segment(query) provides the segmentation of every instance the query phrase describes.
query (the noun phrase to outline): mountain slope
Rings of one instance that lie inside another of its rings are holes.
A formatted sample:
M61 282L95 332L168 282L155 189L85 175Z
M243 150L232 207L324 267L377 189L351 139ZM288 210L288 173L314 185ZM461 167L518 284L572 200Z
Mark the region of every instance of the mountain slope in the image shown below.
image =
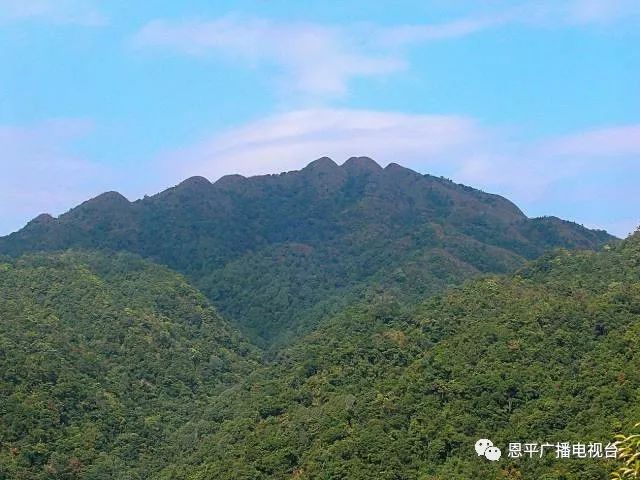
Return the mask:
M416 310L408 310L392 298L384 295L372 303L346 310L285 351L271 367L255 373L242 388L219 400L214 409L228 420L180 463L169 465L158 479L323 479L327 478L370 479L520 479L605 480L616 463L606 459L555 459L554 449L544 458L504 459L494 464L476 456L473 447L477 438L490 438L506 453L509 442L534 442L609 443L618 429L626 430L640 419L640 234L600 253L561 251L529 264L512 276L479 279L433 299Z
M180 453L174 450L157 456L157 449L213 397L228 389L256 367L256 353L216 313L201 294L187 284L183 277L128 254L109 257L93 253L34 254L0 264L0 479L22 480L55 479L145 479L148 470L160 468Z
M202 177L194 177L158 195L131 203L115 192L108 192L82 204L57 219L40 215L22 230L0 240L0 254L18 255L30 251L76 248L128 250L188 275L219 309L258 342L284 341L309 331L323 317L336 312L374 289L390 289L413 298L439 291L466 278L486 272L506 272L554 247L594 249L614 239L605 232L588 230L575 224L552 218L528 219L518 208L506 199L392 164L383 169L372 160L358 156L339 166L327 158L319 159L300 171L249 178L229 175L212 184Z

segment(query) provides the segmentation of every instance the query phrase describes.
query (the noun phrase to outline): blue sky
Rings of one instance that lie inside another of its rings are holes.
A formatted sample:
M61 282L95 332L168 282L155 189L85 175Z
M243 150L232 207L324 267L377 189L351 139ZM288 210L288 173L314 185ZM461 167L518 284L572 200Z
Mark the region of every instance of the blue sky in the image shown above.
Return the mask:
M507 196L531 216L554 215L624 236L640 224L640 48L640 3L636 0L432 0L381 2L333 0L306 2L275 0L234 1L0 0L0 235L17 229L39 213L59 214L104 190L117 190L133 199L165 189L194 174L215 179L230 172L248 175L294 170L325 154L340 163L353 155L368 155L383 164L393 162Z

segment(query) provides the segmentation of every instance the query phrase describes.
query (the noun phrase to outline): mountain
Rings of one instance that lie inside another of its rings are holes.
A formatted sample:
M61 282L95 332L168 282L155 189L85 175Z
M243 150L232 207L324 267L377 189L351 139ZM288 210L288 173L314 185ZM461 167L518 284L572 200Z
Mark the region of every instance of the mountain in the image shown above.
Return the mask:
M154 196L132 202L116 192L105 193L56 218L43 214L0 242L0 480L137 480L404 479L409 480L472 479L605 480L616 463L608 460L511 459L505 456L495 464L476 456L472 446L478 438L490 438L506 452L508 442L606 442L640 418L640 233L621 242L610 235L551 217L529 219L509 200L392 164L383 169L369 158L352 158L340 167L325 157L296 172L248 178L228 175L214 184L198 176Z
M86 202L55 219L42 214L18 232L0 239L0 254L16 256L26 252L64 250L70 248L130 251L187 275L223 313L255 341L263 345L288 342L313 329L321 319L378 290L392 291L411 299L421 298L480 274L508 272L554 247L594 249L615 239L603 231L595 231L551 217L528 219L514 204L501 197L391 164L384 169L367 157L353 157L341 166L326 157L315 161L300 171L248 178L236 175L224 177L213 184L197 176L154 196L131 202L116 192L108 192Z
M188 480L347 479L467 480L474 479L606 480L617 463L609 459L555 459L555 445L560 442L609 444L618 430L626 431L640 419L640 233L624 242L597 253L564 250L549 254L508 276L481 278L427 300L415 310L384 294L371 303L352 306L319 326L316 331L282 350L272 365L255 372L233 393L218 398L210 408L226 420L210 430L199 445L163 470L158 479ZM508 443L550 443L545 458L508 458ZM475 455L474 444L480 438L489 438L503 450L503 458L495 464Z
M0 263L0 479L12 480L149 478L146 472L159 469L181 453L175 450L159 453L159 445L176 439L176 432L214 397L233 387L256 368L259 354L215 312L206 299L179 275L129 254L119 254L109 257L96 253L69 253L61 254L34 254ZM185 434L193 443L198 441L197 430Z

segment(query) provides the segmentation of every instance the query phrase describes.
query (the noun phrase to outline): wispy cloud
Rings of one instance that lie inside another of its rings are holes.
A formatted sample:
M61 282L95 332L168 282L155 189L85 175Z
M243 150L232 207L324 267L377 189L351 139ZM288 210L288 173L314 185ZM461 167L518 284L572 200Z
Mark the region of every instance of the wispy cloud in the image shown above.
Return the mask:
M640 124L636 125L630 125L614 126L591 130L561 137L548 142L541 147L541 152L548 156L579 156L584 158L597 157L616 157L631 156L640 157Z
M509 12L436 24L381 27L371 24L359 24L342 26L311 23L280 22L262 18L252 18L234 14L211 20L196 19L184 20L152 20L133 36L132 42L135 47L161 49L202 59L223 58L253 67L277 67L285 88L301 93L329 97L343 96L347 91L349 82L359 77L377 77L389 75L406 69L405 49L412 45L467 36L512 20L513 13Z
M340 28L310 23L283 23L257 18L244 18L234 14L214 20L192 20L180 21L156 20L149 23L134 36L133 43L139 47L158 47L189 55L204 58L213 55L225 57L231 61L236 60L251 66L276 67L288 82L287 86L306 93L331 96L345 94L349 80L357 77L389 74L404 68L405 64L402 60L383 53L377 54L359 45L358 39L348 34L346 30Z
M640 125L611 126L533 142L519 141L513 129L492 128L473 118L455 115L428 115L345 109L309 109L278 114L210 135L193 145L168 152L157 158L116 171L96 164L76 152L76 143L92 133L92 123L84 120L52 120L29 126L0 126L0 170L0 235L16 229L41 212L57 214L105 190L123 188L132 196L157 189L158 182L169 185L190 175L204 175L214 180L226 174L256 175L299 169L315 158L326 155L340 162L351 156L369 155L383 165L396 162L422 172L448 176L457 181L503 195L513 200L531 214L554 214L583 222L588 225L608 228L611 232L624 236L640 224L640 193L634 180L640 177L638 134ZM158 172L158 178L140 174L141 170Z
M215 178L228 173L252 175L297 169L309 160L321 156L329 156L336 159L345 159L352 155L371 155L383 163L396 162L412 165L421 162L423 166L447 156L453 161L458 161L457 152L464 153L491 136L490 131L482 127L471 118L456 116L436 115L417 115L360 110L338 109L313 109L296 111L275 115L210 137L191 147L172 152L164 158L164 163L177 169L177 174L182 176L199 174Z
M274 68L279 72L282 88L309 95L324 97L338 97L347 93L349 81L361 77L383 77L408 68L407 56L409 49L431 42L451 40L512 24L523 25L531 28L577 26L589 24L604 24L612 21L631 18L640 13L640 2L633 0L540 0L515 2L492 2L480 12L470 10L468 15L439 23L422 23L382 26L371 24L329 25L307 22L286 22L234 14L212 19L156 19L146 24L133 36L132 43L139 48L152 48L191 56L202 59L223 58L255 68Z
M506 11L493 14L459 19L444 23L430 24L419 24L401 25L376 29L375 42L382 46L404 46L412 44L459 38L464 37L506 24L517 18L516 12Z
M512 130L491 128L470 117L447 115L426 115L346 109L297 110L271 116L203 139L194 145L167 153L161 160L171 178L202 174L214 180L225 174L238 173L246 175L264 174L301 168L311 159L326 155L340 162L351 156L369 155L383 165L396 162L419 171L448 176L461 182L505 195L535 214L553 213L550 206L582 204L582 209L592 201L600 209L604 206L610 211L616 211L615 204L624 196L640 210L640 200L635 192L636 188L627 182L619 182L614 172L619 171L621 179L636 175L640 178L640 165L636 165L638 156L638 125L605 128L536 142L519 142ZM590 190L585 197L581 184L591 182L594 177L602 178L600 192L610 187L612 194L605 198ZM633 224L633 219L608 218L605 226L617 228ZM629 232L613 231L621 236ZM583 221L590 220L587 213ZM640 212L637 221L640 225Z
M91 0L0 0L0 22L23 20L39 20L51 23L60 24L73 24L85 26L102 26L109 22L106 17Z
M501 191L532 201L542 195L549 184L570 173L572 166L568 164L550 170L548 157L541 157L528 163L524 157L531 157L534 146L510 141L508 132L491 128L470 117L451 115L433 115L327 108L294 111L271 116L219 133L213 134L194 145L167 153L160 162L168 167L172 178L201 175L214 179L226 174L237 173L245 175L262 174L301 168L311 159L326 155L340 162L352 156L369 155L383 165L393 162L424 172L446 175L468 184Z

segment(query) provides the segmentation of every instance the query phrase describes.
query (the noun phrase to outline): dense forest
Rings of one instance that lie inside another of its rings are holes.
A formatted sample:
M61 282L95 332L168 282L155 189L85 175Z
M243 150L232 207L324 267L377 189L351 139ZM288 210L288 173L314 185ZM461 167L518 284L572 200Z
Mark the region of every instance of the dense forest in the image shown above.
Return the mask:
M120 254L110 258L96 253L66 253L58 255L30 255L0 264L0 479L12 480L84 478L91 479L147 478L147 472L161 467L169 458L157 455L157 446L168 441L175 430L193 419L193 414L209 403L209 398L233 387L255 367L259 357L210 306L204 297L178 275L130 255Z
M640 232L624 241L556 218L530 219L506 199L392 165L384 170L368 158L354 158L341 167L324 158L299 172L251 178L228 176L213 184L195 177L172 189L133 203L114 192L102 195L57 218L41 215L16 234L0 239L0 343L0 480L122 480L295 479L468 480L472 479L605 480L621 463L611 459L504 458L494 463L475 455L474 442L489 437L505 451L509 442L613 442L617 435L629 435L640 416Z
M464 479L485 478L590 480L605 479L615 463L609 460L504 459L495 466L474 456L473 445L478 438L490 437L502 446L510 442L612 442L615 434L632 428L640 414L640 234L620 245L598 253L561 251L547 256L506 277L488 277L465 284L409 310L391 297L383 296L350 308L328 321L317 331L281 352L274 364L251 376L234 396L221 397L213 409L233 413L179 466L171 465L160 478L209 479L343 478L348 479Z
M250 178L227 176L212 184L202 177L191 178L174 188L132 203L115 192L103 194L54 219L42 214L22 230L0 240L0 253L13 255L38 250L64 250L70 248L128 250L187 275L217 308L253 341L262 345L282 344L311 331L321 319L340 310L358 299L373 286L394 291L411 302L482 273L506 273L554 247L594 249L614 239L605 232L592 230L554 218L528 219L514 204L501 197L391 164L383 169L371 159L358 156L339 166L326 157L315 161L300 171Z

